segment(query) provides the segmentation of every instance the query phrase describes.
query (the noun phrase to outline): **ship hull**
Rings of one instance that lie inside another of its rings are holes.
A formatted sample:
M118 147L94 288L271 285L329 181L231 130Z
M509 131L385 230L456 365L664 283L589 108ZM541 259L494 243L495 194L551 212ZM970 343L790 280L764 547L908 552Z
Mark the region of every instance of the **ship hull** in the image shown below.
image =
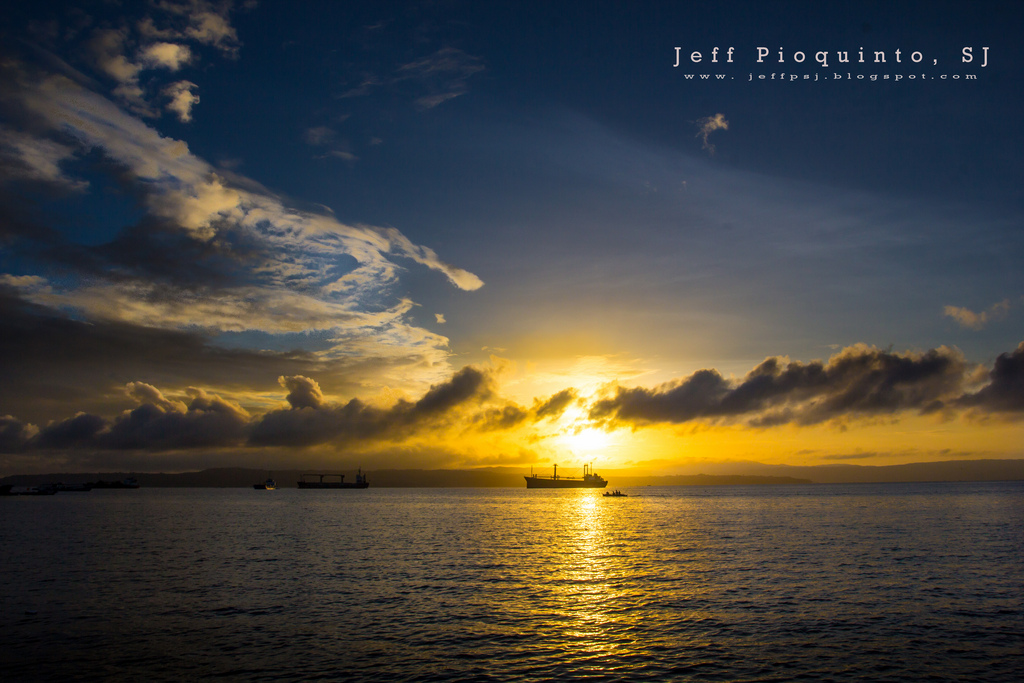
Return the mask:
M555 479L551 478L543 478L535 476L524 476L528 489L563 489L586 488L605 488L607 485L607 481L599 477L593 476L582 479L562 478Z
M365 489L369 487L369 482L354 483L322 482L300 482L298 484L298 488L303 489Z

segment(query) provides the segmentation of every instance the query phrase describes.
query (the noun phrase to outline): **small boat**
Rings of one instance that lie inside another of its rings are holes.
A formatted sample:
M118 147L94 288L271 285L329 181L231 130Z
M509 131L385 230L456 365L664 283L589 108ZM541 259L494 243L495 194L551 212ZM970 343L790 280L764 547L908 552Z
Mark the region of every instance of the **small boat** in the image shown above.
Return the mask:
M628 497L628 494L623 493L617 489L611 492L606 492L602 495L605 497Z
M552 476L548 477L535 474L531 471L529 476L524 475L528 489L537 488L603 488L607 486L607 481L602 477L596 474L589 465L584 465L584 477L560 477L557 473L557 465L554 465Z
M271 478L267 478L263 483L259 483L253 484L253 488L257 490L272 490L276 489L276 482Z

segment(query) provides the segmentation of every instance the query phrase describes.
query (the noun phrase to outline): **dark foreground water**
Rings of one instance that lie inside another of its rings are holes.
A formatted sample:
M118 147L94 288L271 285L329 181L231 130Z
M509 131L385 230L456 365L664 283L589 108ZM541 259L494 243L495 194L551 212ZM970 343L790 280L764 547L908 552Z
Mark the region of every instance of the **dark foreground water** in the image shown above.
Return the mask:
M632 489L629 498L602 498L599 492L510 489L375 489L351 491L208 489L149 489L0 499L1 597L0 678L11 681L97 679L140 680L658 680L764 681L891 680L1024 681L1024 483Z

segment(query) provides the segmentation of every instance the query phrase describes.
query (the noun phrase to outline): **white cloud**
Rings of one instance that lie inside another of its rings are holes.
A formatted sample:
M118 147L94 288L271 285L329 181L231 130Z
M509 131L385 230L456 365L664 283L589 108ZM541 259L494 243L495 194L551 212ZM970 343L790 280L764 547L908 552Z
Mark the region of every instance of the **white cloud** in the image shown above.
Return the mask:
M192 60L192 54L190 48L186 45L164 42L159 42L147 46L142 49L140 54L143 64L152 68L165 68L173 72L178 70Z
M141 67L137 64L133 63L127 59L124 53L124 49L127 38L127 32L123 30L107 29L96 30L90 43L90 47L95 65L105 74L122 83L136 83Z
M200 101L200 98L191 91L199 86L194 83L182 80L171 84L164 88L163 93L170 100L167 105L167 109L177 114L180 121L186 123L191 121L191 115L192 107Z
M129 60L125 54L126 43L128 39L128 32L123 29L102 29L95 32L89 44L89 48L95 65L100 71L119 83L112 92L137 114L152 117L157 115L156 110L147 103L144 91L139 82L139 75L144 67Z
M975 330L982 330L988 323L1004 319L1011 307L1009 299L993 304L987 311L975 312L965 308L948 305L944 309L944 315L952 318L962 327Z
M226 16L213 11L207 4L207 10L191 14L191 26L184 32L187 36L201 43L217 47L227 52L235 51L239 42L236 30L230 24ZM206 3L194 3L199 7Z
M253 331L274 335L319 332L328 334L327 348L320 352L324 361L339 359L344 364L367 365L367 382L395 375L415 358L416 376L433 379L448 371L447 338L408 324L405 319L414 303L404 299L396 301L390 293L403 268L402 258L442 273L456 286L470 291L483 285L478 276L444 262L431 248L415 244L395 228L343 224L332 215L296 210L254 181L215 168L191 153L185 142L167 138L101 96L58 75L24 87L24 105L36 115L40 125L68 136L79 146L67 150L98 150L124 168L143 192L143 204L150 214L171 222L194 239L209 242L247 271L246 284L188 288L136 279L112 281L98 279L76 286L35 280L14 283L26 299L48 307L78 309L86 319L117 321L167 329L200 329L212 334ZM246 244L246 252L230 252L240 240Z
M217 47L228 53L234 53L240 45L236 29L231 25L229 17L231 9L231 2L213 4L205 0L160 0L156 4L158 8L170 14L187 19L188 25L183 31L158 27L152 19L146 19L139 23L138 28L142 34L153 38L174 39L186 38L203 44Z
M30 292L38 291L47 292L51 290L46 279L42 277L26 275L22 276L16 276L8 274L4 274L0 276L0 284Z
M156 406L167 412L176 412L183 413L187 412L187 407L183 402L170 400L166 398L159 389L152 385L142 382L130 382L125 387L125 393L140 404L151 404Z

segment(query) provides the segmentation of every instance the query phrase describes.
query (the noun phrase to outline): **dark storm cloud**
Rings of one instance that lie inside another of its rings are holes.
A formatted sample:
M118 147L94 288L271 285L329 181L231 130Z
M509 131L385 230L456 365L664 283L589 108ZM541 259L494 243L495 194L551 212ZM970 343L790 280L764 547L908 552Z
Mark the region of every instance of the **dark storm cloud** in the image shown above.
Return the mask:
M571 403L575 401L577 397L576 393L574 389L565 389L555 394L545 401L542 402L538 400L535 404L534 413L538 420L550 418L555 419L559 417Z
M417 402L401 400L389 408L377 408L355 398L342 405L329 404L314 400L319 394L319 388L315 381L305 377L281 378L283 385L289 388L290 409L270 411L251 426L250 443L254 445L296 445L307 446L330 442L336 443L387 438L396 440L412 434L416 429L443 426L448 415L467 404L478 403L492 394L491 379L485 371L469 366L457 372L449 381L434 386Z
M486 432L514 429L532 420L538 422L560 414L577 399L574 390L567 389L527 410L499 397L491 371L468 366L433 387L417 401L400 400L388 408L371 405L355 398L341 405L326 400L317 381L305 375L280 376L289 407L252 416L238 404L198 388L187 390L188 401L167 397L151 384L130 381L120 392L140 405L111 419L85 412L38 427L10 414L0 417L0 453L24 453L34 451L161 451L212 448L243 448L397 444L411 437L441 434L448 428ZM739 382L731 382L714 370L702 370L674 384L655 389L619 389L614 397L596 402L589 417L615 426L696 421L740 422L760 428L785 423L808 425L831 420L957 408L994 413L1024 413L1024 342L1013 352L1000 355L989 374L989 385L971 394L962 392L973 373L958 352L943 348L921 353L897 353L861 346L848 348L826 362L805 363L768 358Z
M1024 341L1011 353L1003 353L997 358L989 375L990 383L978 392L964 396L958 401L959 405L995 412L1024 412Z
M911 410L926 413L940 409L961 395L968 367L960 354L947 348L934 349L922 354L901 354L856 345L845 350L825 363L818 361L805 364L770 357L737 383L728 381L715 370L702 370L681 381L655 389L619 389L614 397L599 401L592 407L591 418L630 423L681 423L699 419L743 421L755 426L767 426L784 423L815 424L835 418L890 414Z
M46 270L58 270L64 274L75 274L98 281L122 284L138 283L142 285L157 284L174 287L165 292L170 297L181 291L192 291L249 284L253 282L253 264L259 264L264 258L261 248L245 238L242 232L224 224L212 240L200 240L167 221L147 217L139 223L122 229L111 241L96 245L75 244L50 231L42 233L22 231L19 240L10 244L11 253L30 259Z
M529 412L518 406L508 405L502 408L495 408L487 410L477 415L473 420L474 424L485 431L500 431L512 429L524 423L530 416Z
M241 411L232 409L223 400L204 406L190 406L185 413L163 409L151 403L144 404L120 417L112 424L110 430L96 440L95 447L119 450L158 450L236 446L243 443L245 430L248 422L247 416Z
M434 386L416 402L401 400L389 408L374 407L354 398L343 405L326 402L316 380L303 376L281 376L278 383L288 391L286 398L290 407L252 417L238 405L199 389L189 389L190 403L167 399L155 386L140 382L129 382L123 392L141 404L111 420L85 412L38 429L11 416L0 419L0 452L14 453L29 450L75 449L160 451L176 449L240 447L245 445L302 447L328 443L399 441L410 436L454 425L469 425L485 431L510 429L525 421L530 413L513 404L487 408L481 404L494 394L489 372L466 366L447 381Z
M80 410L106 413L124 398L119 389L116 399L103 398L112 389L144 377L161 384L210 386L237 385L260 387L258 378L266 376L269 390L273 385L273 378L283 375L311 374L322 366L312 354L297 352L271 352L221 348L211 345L209 338L199 333L157 329L118 322L104 321L86 322L20 299L13 290L0 284L0 358L4 359L4 381L0 382L0 414L14 414L20 419L41 422Z
M15 453L24 450L39 431L35 428L10 415L0 416L0 453Z
M322 406L324 399L319 386L315 380L302 376L280 377L278 382L289 391L286 397L287 401L293 409L311 408L318 409Z
M92 446L96 437L108 427L106 420L96 415L82 413L74 417L49 426L42 430L35 445L44 449L66 449Z
M491 394L492 388L491 379L487 373L471 366L467 366L457 372L450 381L434 386L415 404L414 412L419 415L427 415L446 411L473 398L486 398Z
M93 414L81 413L69 419L53 423L39 430L8 417L0 420L0 452L14 453L29 450L166 450L238 446L244 443L249 417L243 410L219 397L212 397L197 389L189 406L174 406L155 390L142 394L136 394L136 398L145 397L143 404L111 420Z

